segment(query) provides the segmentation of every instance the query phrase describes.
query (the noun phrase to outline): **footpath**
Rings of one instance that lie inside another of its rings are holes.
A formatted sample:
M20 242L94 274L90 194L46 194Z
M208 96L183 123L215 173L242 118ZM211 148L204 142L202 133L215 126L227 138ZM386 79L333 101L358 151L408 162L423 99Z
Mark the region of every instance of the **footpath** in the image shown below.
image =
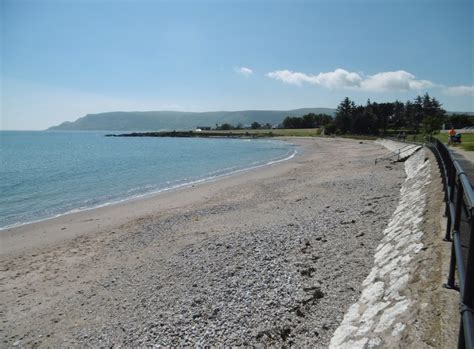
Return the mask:
M457 160L465 172L471 184L474 183L474 151L467 151L459 147L455 147L451 146L449 148L452 154L454 159Z

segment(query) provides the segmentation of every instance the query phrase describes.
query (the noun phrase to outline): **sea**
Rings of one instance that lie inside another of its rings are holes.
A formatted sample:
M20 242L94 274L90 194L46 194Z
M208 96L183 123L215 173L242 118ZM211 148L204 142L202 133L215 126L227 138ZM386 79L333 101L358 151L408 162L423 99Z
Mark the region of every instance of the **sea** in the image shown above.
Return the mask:
M90 209L183 187L263 166L290 159L299 152L296 146L287 142L269 139L178 138L130 137L105 137L108 132L52 131L0 131L0 230L83 210Z

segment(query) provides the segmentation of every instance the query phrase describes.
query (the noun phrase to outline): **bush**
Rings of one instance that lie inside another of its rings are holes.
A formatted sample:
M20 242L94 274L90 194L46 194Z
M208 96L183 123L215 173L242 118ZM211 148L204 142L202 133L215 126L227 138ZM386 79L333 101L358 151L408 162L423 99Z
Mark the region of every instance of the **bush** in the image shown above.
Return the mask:
M222 130L231 130L235 128L231 125L227 123L223 123L225 124L221 125L219 129Z
M254 129L260 129L262 127L260 123L256 122L254 122L251 124L251 128Z
M331 135L336 133L337 129L336 125L334 123L330 123L325 126L325 134L327 135Z

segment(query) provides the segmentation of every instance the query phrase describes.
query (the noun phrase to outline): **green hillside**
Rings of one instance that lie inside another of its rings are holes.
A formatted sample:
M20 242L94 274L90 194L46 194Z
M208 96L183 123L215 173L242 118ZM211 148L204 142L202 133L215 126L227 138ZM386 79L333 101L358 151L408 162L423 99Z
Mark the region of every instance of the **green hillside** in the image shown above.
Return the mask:
M229 123L235 125L240 123L244 125L249 125L253 122L276 124L281 123L286 116L302 116L309 113L325 113L330 115L334 114L335 110L328 108L304 108L300 109L284 111L264 110L228 111L206 112L153 111L141 112L111 112L94 114L90 114L80 118L73 122L64 122L57 126L50 127L49 130L83 130L118 131L142 131L165 130L187 130L196 128L198 126L208 126L213 127L217 124Z

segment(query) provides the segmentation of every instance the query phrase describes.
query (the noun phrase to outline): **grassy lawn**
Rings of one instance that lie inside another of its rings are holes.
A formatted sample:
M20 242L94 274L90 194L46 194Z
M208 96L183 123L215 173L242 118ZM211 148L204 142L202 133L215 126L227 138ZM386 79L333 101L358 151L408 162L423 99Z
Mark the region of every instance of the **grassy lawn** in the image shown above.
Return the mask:
M268 136L271 132L274 137L281 136L289 136L310 137L319 136L319 132L320 132L318 128L313 128L311 129L269 129L247 130L242 130L220 131L206 131L206 133L212 133L217 135L221 133L229 134L230 133L237 135L247 135L245 134L254 135Z
M455 144L453 144L449 146L456 147L460 147L467 151L474 151L474 134L462 134L462 142L463 143L454 145ZM407 136L407 141L411 141L424 142L426 137L422 136L424 135L418 134L414 139L412 134ZM446 133L440 133L433 136L438 139L445 144L449 143L448 142L448 134Z
M206 133L218 135L221 134L232 134L238 136L253 135L263 137L273 136L276 137L313 137L320 136L320 130L316 127L311 129L276 129L242 130L220 131L205 131ZM474 134L466 134L468 133L462 135L462 145L450 145L453 146L459 146L468 151L474 151ZM343 137L357 139L363 139L370 140L379 138L375 136L342 135L338 137ZM414 139L412 135L408 135L406 139L408 141L413 141L424 142L425 140L423 135L417 134ZM434 136L444 143L448 143L448 137L447 133L439 133Z
M462 143L459 145L460 144L455 145L451 145L449 146L454 146L458 147L458 146L462 147L464 150L469 151L474 151L474 134L469 133L471 134L465 133L467 134L462 134ZM448 143L448 134L446 133L440 133L434 136L444 143Z

